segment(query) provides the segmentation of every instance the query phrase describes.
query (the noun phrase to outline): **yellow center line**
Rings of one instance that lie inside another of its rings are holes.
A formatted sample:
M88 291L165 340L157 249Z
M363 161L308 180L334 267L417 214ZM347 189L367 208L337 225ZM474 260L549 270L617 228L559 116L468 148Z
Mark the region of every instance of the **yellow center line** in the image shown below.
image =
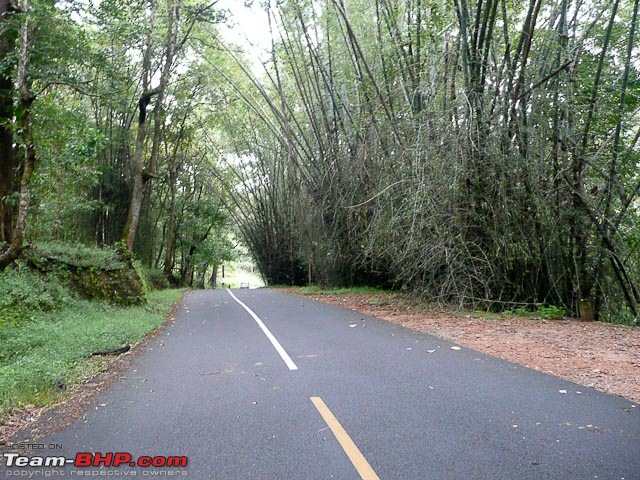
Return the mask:
M320 397L310 397L310 399L333 433L357 471L363 480L379 480L379 478L353 441L324 402Z

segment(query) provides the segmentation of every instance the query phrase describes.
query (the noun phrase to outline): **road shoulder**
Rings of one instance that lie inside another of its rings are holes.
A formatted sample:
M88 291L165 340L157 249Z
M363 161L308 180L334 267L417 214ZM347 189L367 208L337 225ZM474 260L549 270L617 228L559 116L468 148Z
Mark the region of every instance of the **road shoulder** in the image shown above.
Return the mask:
M180 300L175 304L162 325L149 333L140 341L124 354L115 356L97 356L87 360L100 364L99 373L87 378L82 382L71 386L63 400L53 405L38 408L31 406L26 406L16 410L0 428L0 453L6 444L20 444L31 443L66 428L70 425L79 420L100 394L109 389L112 384L121 379L133 368L138 358L146 352L150 343L154 341L175 319L176 313L184 298L182 295Z
M497 317L487 318L445 309L427 309L412 304L402 297L388 294L359 293L302 295L297 289L284 289L279 291L306 297L321 302L337 305L391 322L459 344L463 346L592 388L640 403L640 328L596 322L582 322L570 319L562 320L550 320L515 317Z

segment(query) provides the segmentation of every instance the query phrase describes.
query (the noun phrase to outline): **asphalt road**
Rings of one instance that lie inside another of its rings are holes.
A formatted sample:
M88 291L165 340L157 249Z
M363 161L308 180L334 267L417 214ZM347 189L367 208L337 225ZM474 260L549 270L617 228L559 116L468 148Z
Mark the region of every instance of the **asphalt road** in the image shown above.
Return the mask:
M181 306L176 318L151 344L129 375L96 399L81 421L39 443L63 448L38 450L29 455L64 455L71 459L79 452L128 452L134 459L144 456L188 456L187 468L92 467L84 468L2 467L7 478L75 477L168 476L201 480L414 479L577 479L640 479L640 408L628 401L583 387L352 311L268 290L191 291ZM257 315L253 317L233 296Z

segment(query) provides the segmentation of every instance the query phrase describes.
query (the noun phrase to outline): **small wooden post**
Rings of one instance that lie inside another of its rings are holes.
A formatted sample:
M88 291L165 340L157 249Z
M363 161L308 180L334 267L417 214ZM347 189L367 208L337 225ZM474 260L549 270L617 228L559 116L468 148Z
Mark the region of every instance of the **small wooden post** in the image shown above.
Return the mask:
M581 299L579 304L579 308L580 320L586 322L591 322L594 320L593 315L593 302L589 299Z

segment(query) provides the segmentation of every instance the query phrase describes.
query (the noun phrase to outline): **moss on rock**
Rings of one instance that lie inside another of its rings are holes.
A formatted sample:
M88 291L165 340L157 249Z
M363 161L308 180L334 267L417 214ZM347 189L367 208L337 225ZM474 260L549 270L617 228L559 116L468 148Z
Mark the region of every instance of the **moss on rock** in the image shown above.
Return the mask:
M36 247L31 247L25 250L24 257L32 268L48 276L53 275L69 286L73 291L82 297L91 300L105 300L113 304L121 306L142 305L145 301L143 282L133 265L133 256L125 247L120 245L110 248L93 248L79 245L59 244L43 244Z

